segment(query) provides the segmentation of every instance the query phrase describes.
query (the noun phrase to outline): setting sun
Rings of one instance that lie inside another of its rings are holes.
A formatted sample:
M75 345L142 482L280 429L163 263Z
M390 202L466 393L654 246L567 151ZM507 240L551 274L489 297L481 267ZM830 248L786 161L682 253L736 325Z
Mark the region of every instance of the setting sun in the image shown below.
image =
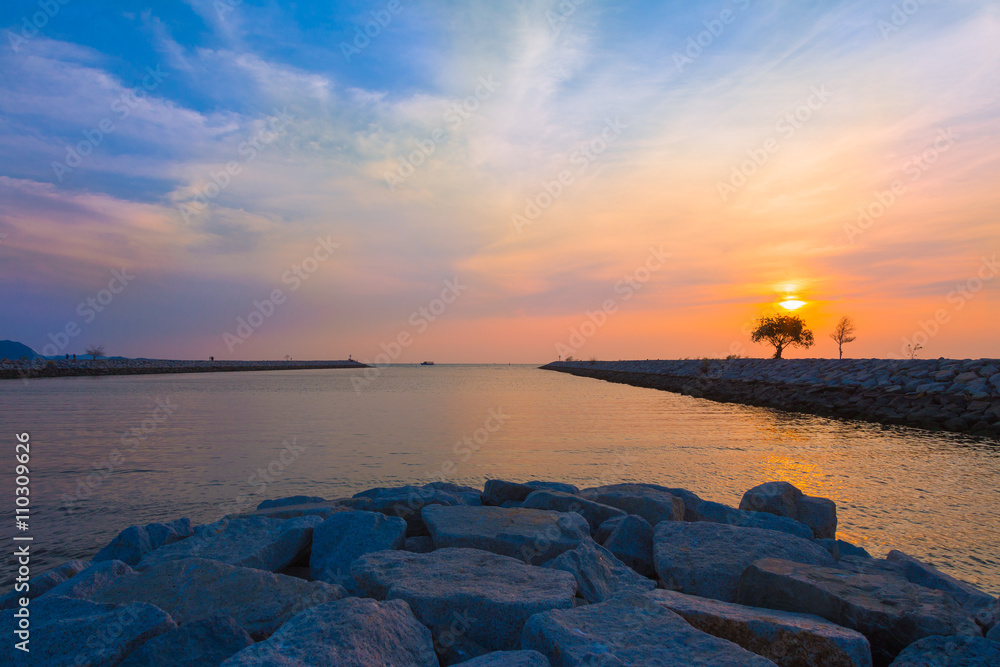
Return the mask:
M793 311L798 309L807 304L808 303L804 301L798 300L794 297L790 297L783 301L778 304L787 310Z

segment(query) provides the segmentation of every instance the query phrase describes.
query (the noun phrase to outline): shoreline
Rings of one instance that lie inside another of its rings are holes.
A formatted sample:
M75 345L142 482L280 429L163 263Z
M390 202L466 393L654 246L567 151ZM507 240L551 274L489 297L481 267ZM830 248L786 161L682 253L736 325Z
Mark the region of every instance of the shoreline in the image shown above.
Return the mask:
M1000 360L843 360L801 359L797 360L739 359L735 360L660 360L605 362L552 362L539 368L605 381L661 390L726 403L736 403L829 417L946 431L1000 439Z
M355 369L368 368L365 364L351 360L313 361L211 361L189 360L114 359L110 360L78 360L74 361L60 360L6 361L0 362L0 379L27 379L61 377L164 374L185 373L241 372L314 369Z

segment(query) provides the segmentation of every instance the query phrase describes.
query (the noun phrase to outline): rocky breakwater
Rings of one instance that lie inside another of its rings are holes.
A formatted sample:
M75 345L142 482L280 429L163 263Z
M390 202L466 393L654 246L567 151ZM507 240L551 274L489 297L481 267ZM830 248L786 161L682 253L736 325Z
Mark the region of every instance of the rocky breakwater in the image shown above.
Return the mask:
M32 360L12 361L8 359L0 360L0 379L22 379L52 377L112 375L224 372L281 370L367 368L364 364L351 360L319 361L223 361L136 359L118 359L76 360L64 359L46 360L39 358Z
M605 362L553 362L541 368L614 382L664 390L722 402L731 402L821 415L976 434L1000 439L1000 360L888 360L870 359L848 360L805 359L787 360L759 359L705 360L657 360Z
M900 551L880 560L836 537L836 506L831 500L807 497L787 482L769 482L747 491L738 509L707 501L685 489L635 483L581 489L564 483L489 480L482 489L443 483L371 490L336 500L302 496L263 502L256 511L193 527L188 520L129 527L88 562L68 562L2 597L2 664L62 665L387 666L547 667L641 665L831 666L1000 665L1000 601Z

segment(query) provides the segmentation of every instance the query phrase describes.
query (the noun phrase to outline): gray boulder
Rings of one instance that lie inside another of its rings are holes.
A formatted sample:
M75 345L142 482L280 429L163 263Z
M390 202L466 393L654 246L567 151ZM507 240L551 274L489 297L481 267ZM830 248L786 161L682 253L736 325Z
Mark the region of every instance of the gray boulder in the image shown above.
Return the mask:
M480 491L476 490L464 491L465 487L444 483L434 483L422 486L409 486L373 489L356 494L353 498L365 504L354 508L377 512L404 519L407 524L407 537L419 536L428 534L427 528L423 522L421 512L424 507L433 505L454 506L478 506L482 504Z
M354 508L344 505L342 501L337 500L331 501L321 500L317 502L305 502L297 504L288 504L276 501L280 504L260 507L251 512L227 515L226 519L254 517L261 517L275 519L290 519L303 516L317 516L324 519L338 513L350 511ZM308 499L312 497L299 496L284 500ZM260 505L266 505L267 501Z
M233 655L254 643L248 634L229 616L217 616L186 624L151 639L127 657L120 667L216 667Z
M540 487L532 486L525 484L500 480L488 480L485 484L483 493L481 497L483 505L500 506L505 502L521 502L529 495Z
M457 664L461 667L550 667L550 662L544 655L532 650L520 650L516 651L504 651L492 652L462 663Z
M544 566L570 573L575 577L579 594L590 603L602 602L615 595L641 593L653 590L656 586L652 580L640 575L614 556L610 551L592 541L588 541L548 562Z
M315 605L340 599L347 595L342 587L319 582L309 582L296 578L256 569L232 566L216 560L190 558L156 563L137 571L118 561L108 561L97 564L53 589L40 600L52 594L104 603L126 604L136 602L152 604L168 612L177 623L183 624L212 617L221 614L229 615L255 639L265 638L298 612Z
M837 526L836 505L832 500L804 495L799 489L787 482L778 481L761 484L747 491L741 500L739 508L743 510L762 512L797 520L810 527L816 538L824 538L835 539Z
M1000 643L1000 624L997 624L986 633L986 638L992 641Z
M627 513L641 516L654 526L663 521L683 521L685 514L684 502L678 497L664 491L638 484L617 484L581 490L580 495L592 501L617 508Z
M817 539L816 543L828 550L838 562L842 557L857 557L869 559L873 557L863 548L852 544L843 540L824 538L822 539Z
M911 583L933 589L945 591L951 595L967 613L972 616L985 632L1000 622L1000 606L997 599L973 586L944 573L898 550L892 550L886 557L887 561L901 566L903 576Z
M653 578L657 577L654 561L654 531L651 525L644 519L636 515L628 515L616 524L612 534L604 541L604 546L621 561L645 577Z
M158 548L181 540L189 537L194 533L189 519L183 518L169 523L153 523L142 526L134 526L127 528L120 533L106 546L93 557L94 562L113 560L119 560L129 565L135 565L148 553Z
M654 559L656 571L665 588L692 595L730 602L736 601L738 584L742 573L753 562L761 558L777 558L819 565L835 566L835 560L826 550L810 541L781 532L705 522L663 522L656 527L654 538Z
M303 557L310 547L313 529L324 520L318 516L303 516L285 520L256 517L227 519L197 527L191 537L147 553L139 563L140 568L170 560L193 558L213 559L233 565L277 572Z
M349 574L351 565L361 555L376 551L400 549L404 547L407 524L403 519L374 512L352 511L332 516L316 527L313 533L310 560L310 576L314 580L343 585L350 594L356 592L356 584Z
M803 538L812 540L814 536L813 529L801 522L787 517L761 512L736 509L719 503L704 500L699 506L696 515L698 521L721 523L741 527L761 528L783 532Z
M750 607L685 595L674 591L658 590L648 594L649 599L677 613L695 628L735 643L784 667L872 667L870 643L862 634L832 623L816 616Z
M438 649L446 663L477 656L490 651L518 649L520 633L525 621L533 614L551 609L572 607L576 589L575 577L565 572L526 565L519 560L474 549L443 548L427 554L417 554L401 551L385 551L364 555L354 563L352 574L366 594L377 599L399 599L407 602L418 619L431 629Z
M995 667L1000 664L1000 644L982 638L959 636L931 636L914 642L901 652L890 667Z
M293 617L267 640L245 649L222 664L226 667L249 667L253 666L312 667L322 665L341 667L437 667L438 663L429 631L415 619L404 601L380 602L369 599L349 598L341 601L318 605Z
M4 638L0 650L0 664L57 667L65 665L117 665L129 654L148 640L176 628L175 622L162 610L148 604L132 604L124 605L106 604L45 594L30 604L30 628L26 631L18 628L18 619L9 613L4 613L0 619L0 631ZM15 644L30 639L25 645L29 653L16 649Z
M564 512L576 512L585 518L590 525L593 532L605 521L611 518L627 516L625 512L617 508L587 500L578 496L557 491L541 489L533 492L526 497L520 507L531 509L540 509Z
M579 493L579 488L574 485L565 483L545 481L538 481L536 480L525 483L525 485L536 489L544 489L553 490L574 495Z
M618 525L627 515L623 516L617 516L601 523L593 534L594 539L598 542L602 544L608 539Z
M427 553L433 551L435 548L432 538L429 536L419 536L415 537L406 538L404 542L403 550L415 553Z
M12 590L0 597L0 609L12 609L18 607L20 598L27 598L31 600L44 594L56 586L88 568L92 564L85 561L73 560L51 569L27 581L28 590L24 591Z
M590 539L590 526L580 514L518 508L512 509L485 506L481 507L430 505L423 510L423 519L437 548L452 547L479 549L517 558L527 563L539 565Z
M890 663L902 649L921 638L933 635L981 636L981 632L973 619L946 593L917 586L896 575L886 573L856 574L840 568L832 568L769 558L757 561L747 568L740 579L738 600L741 604L817 615L839 625L856 630L868 637L876 663Z
M324 503L329 501L321 497L300 495L296 496L288 497L278 499L264 500L257 506L257 510L271 509L281 507L302 505Z
M522 648L535 650L545 655L555 667L631 665L669 666L673 665L751 667L774 666L773 662L743 649L735 644L695 629L677 614L642 595L615 598L604 603L580 606L573 609L549 611L532 616L525 625L522 637Z

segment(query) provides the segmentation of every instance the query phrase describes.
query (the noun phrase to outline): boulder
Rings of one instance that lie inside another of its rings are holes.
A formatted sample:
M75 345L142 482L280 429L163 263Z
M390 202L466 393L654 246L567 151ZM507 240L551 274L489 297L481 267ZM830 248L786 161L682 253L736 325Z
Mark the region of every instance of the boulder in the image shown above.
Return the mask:
M891 667L995 667L1000 664L1000 644L982 638L959 636L930 636L912 643L899 654L895 661L891 663Z
M590 539L590 526L580 514L518 508L512 509L485 506L481 507L430 505L423 510L423 519L437 548L450 547L474 548L521 559L526 563L538 565Z
M627 515L623 516L617 516L601 523L593 534L594 539L598 542L602 544L608 539L618 525Z
M654 531L651 525L644 519L636 515L629 515L619 521L611 534L604 542L604 546L621 561L645 577L653 578L657 576L653 557L654 551Z
M30 641L26 644L29 654L14 647L26 638L17 636L18 621L12 613L4 613L0 619L0 631L4 638L0 650L0 664L49 666L72 665L118 665L127 655L152 638L176 628L176 624L166 612L152 605L140 603L127 605L105 604L53 595L45 595L30 603Z
M655 589L655 584L652 580L642 576L618 559L608 550L592 541L588 541L572 550L566 551L544 566L570 573L575 577L579 594L590 603L598 603L616 595L647 592Z
M352 574L366 594L377 599L406 601L417 618L431 629L438 649L446 663L456 662L458 658L471 658L490 651L518 649L520 633L525 621L534 614L546 610L573 607L576 588L575 578L566 572L527 565L516 559L474 549L441 548L428 554L417 554L401 551L382 551L363 556L352 566Z
M762 512L743 510L736 509L719 503L708 501L703 501L696 512L697 520L743 527L760 528L782 532L806 539L812 540L814 536L812 529L808 526L794 519Z
M499 506L503 503L511 501L516 502L521 502L529 495L541 487L531 486L526 484L511 482L503 480L488 480L485 484L483 493L481 498L484 505Z
M355 494L354 499L364 501L364 505L359 505L355 509L377 512L404 519L407 524L407 537L419 536L428 534L427 528L423 522L421 512L424 507L433 505L454 506L478 506L482 504L480 492L476 490L464 491L465 487L444 483L433 483L422 486L407 486L391 488L378 488Z
M196 527L191 537L149 552L139 563L140 568L170 560L194 558L212 559L237 566L255 568L272 572L279 571L303 557L310 547L313 529L324 520L319 516L302 516L285 520L255 517L224 519L214 523Z
M127 528L120 533L106 546L93 557L94 562L113 560L119 560L133 566L137 564L146 554L158 548L181 540L190 537L193 532L189 518L183 518L169 523L153 523L142 526L134 526Z
M50 595L60 595L103 603L125 603L142 602L155 605L170 614L177 623L182 624L222 614L229 615L255 639L265 638L298 612L317 604L338 600L347 595L342 587L320 582L311 582L262 570L229 565L216 560L191 558L157 563L135 570L117 560L99 563L49 591L42 599Z
M592 501L617 508L628 514L635 514L641 516L654 526L663 521L682 521L685 514L684 502L678 497L661 490L638 484L616 484L582 490L579 495Z
M762 558L778 558L812 564L833 566L836 562L826 550L810 541L781 532L706 522L663 522L656 527L654 537L654 558L655 568L665 588L703 597L730 602L736 601L737 589L741 574L753 562Z
M243 667L280 665L284 667L311 667L322 665L341 667L367 667L375 665L390 667L437 667L438 663L429 631L415 619L405 601L378 602L370 599L348 598L340 601L314 606L291 619L268 639L245 649L222 664L226 667Z
M975 621L946 593L917 586L892 573L857 574L838 568L825 567L769 558L755 562L746 569L739 582L738 600L741 604L817 615L839 625L856 630L868 637L876 665L891 662L901 650L914 641L930 635L951 635L982 636Z
M804 495L799 489L787 482L779 481L761 484L747 491L742 498L739 507L742 510L762 512L797 520L811 528L815 537L834 539L837 525L836 506L832 500Z
M891 550L886 558L887 561L901 566L903 576L910 582L917 585L949 593L969 615L973 617L983 630L987 631L1000 621L1000 606L997 599L973 586L944 573L898 550Z
M301 505L324 503L329 501L321 497L299 495L280 499L264 500L258 505L256 509L261 510L281 507Z
M757 608L685 595L674 591L657 590L648 594L649 599L678 614L694 627L710 634L733 642L784 667L872 667L870 643L862 634L832 623L816 616Z
M435 548L432 538L429 536L418 536L416 537L406 538L404 542L403 550L415 553L427 553L433 551Z
M516 651L504 651L492 652L462 663L457 664L461 667L550 667L550 662L544 655L532 650L520 650Z
M19 598L33 599L42 595L56 586L88 568L91 564L85 561L73 560L51 569L27 581L29 590L23 591L12 590L0 597L0 609L13 609L19 606Z
M549 611L533 615L525 625L522 637L522 648L535 650L545 655L555 667L631 665L660 665L758 667L775 665L772 661L747 651L733 643L695 629L677 614L642 595L615 598L603 603Z
M617 508L587 500L578 496L557 491L541 489L533 492L527 496L521 504L522 508L551 510L562 512L576 512L585 518L594 532L607 519L626 516L625 512Z
M817 539L816 543L828 550L838 562L842 557L857 557L871 559L872 557L864 548L857 546L843 540L824 538L822 539Z
M565 483L545 481L536 481L538 480L525 483L525 485L536 489L545 489L558 491L571 494L578 494L580 490L574 485Z
M350 594L357 590L356 584L350 576L350 567L357 558L364 554L376 551L401 549L405 543L406 523L403 519L374 512L352 511L335 515L325 520L314 529L310 557L310 575L313 580L343 585Z
M290 519L303 516L317 516L324 519L338 513L351 511L353 508L346 506L340 501L323 501L318 502L294 504L281 504L273 506L261 507L251 512L227 515L226 519L254 517L261 517L275 519ZM297 496L296 498L310 498L303 496Z
M231 617L223 615L192 622L164 633L148 641L127 657L120 667L216 667L233 655L254 643L248 634Z

